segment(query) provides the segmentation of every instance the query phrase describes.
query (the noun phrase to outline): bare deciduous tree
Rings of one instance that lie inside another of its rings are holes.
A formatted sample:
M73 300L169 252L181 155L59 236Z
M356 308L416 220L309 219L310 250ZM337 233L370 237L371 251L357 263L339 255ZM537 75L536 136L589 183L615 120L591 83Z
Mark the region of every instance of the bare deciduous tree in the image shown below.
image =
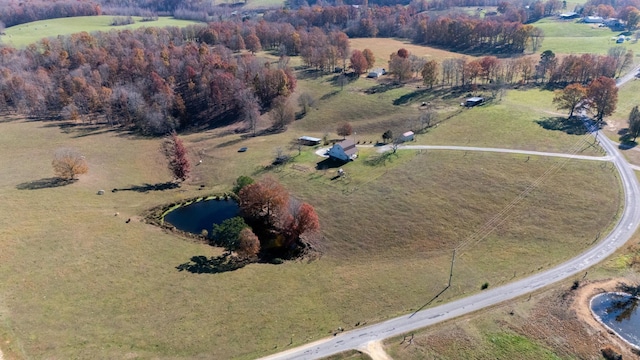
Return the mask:
M66 180L73 180L78 175L84 174L88 172L88 165L84 157L77 150L69 148L60 148L55 151L52 164L55 175Z

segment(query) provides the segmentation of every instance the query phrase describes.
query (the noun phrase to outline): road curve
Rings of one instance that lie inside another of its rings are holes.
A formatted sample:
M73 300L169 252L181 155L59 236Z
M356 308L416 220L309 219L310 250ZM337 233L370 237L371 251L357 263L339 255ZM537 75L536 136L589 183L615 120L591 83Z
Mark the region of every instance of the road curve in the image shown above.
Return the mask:
M636 231L640 222L640 185L632 167L618 150L616 145L603 134L587 124L590 131L600 140L600 144L606 151L608 157L589 157L590 160L612 160L619 173L624 191L624 207L620 220L611 232L597 244L586 252L553 268L526 278L464 298L414 313L394 318L384 322L356 329L263 358L262 360L318 359L362 346L370 341L381 340L419 329L466 314L521 296L570 277L605 259L626 243ZM618 87L633 78L632 76L618 81ZM470 150L483 151L476 148L465 148ZM523 153L515 150L510 152ZM632 73L638 72L638 67Z
M478 294L411 314L404 315L384 322L342 333L336 336L305 345L263 358L263 360L316 359L356 348L371 341L384 339L419 329L475 311L531 292L581 272L612 254L634 234L640 222L640 208L638 202L640 195L640 186L633 170L610 140L598 132L601 146L607 151L608 157L589 157L589 159L611 160L619 171L624 193L624 207L620 220L613 230L595 246L584 253L551 269L503 286L484 291Z

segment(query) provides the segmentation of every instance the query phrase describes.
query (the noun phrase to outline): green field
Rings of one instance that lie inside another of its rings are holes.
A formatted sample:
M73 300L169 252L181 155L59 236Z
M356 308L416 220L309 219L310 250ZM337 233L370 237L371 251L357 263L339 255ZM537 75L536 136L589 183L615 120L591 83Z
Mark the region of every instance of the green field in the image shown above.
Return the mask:
M157 21L143 22L141 17L133 17L136 23L122 26L110 26L114 16L108 15L104 16L92 16L65 18L50 19L23 24L10 27L5 30L5 35L0 36L0 42L9 45L16 47L23 47L47 37L55 37L59 35L67 35L84 31L89 33L97 31L103 31L105 32L116 29L134 29L142 27L165 27L169 26L182 27L199 23L192 21L175 19L170 17L159 17Z
M546 18L532 24L536 27L544 30L544 39L540 51L551 50L557 54L580 54L584 53L603 54L607 54L609 48L617 46L624 46L629 49L633 50L636 55L640 50L640 45L632 40L621 44L616 44L615 40L620 33L605 27L600 28L595 24L576 23L575 20L569 21L562 21L551 18Z

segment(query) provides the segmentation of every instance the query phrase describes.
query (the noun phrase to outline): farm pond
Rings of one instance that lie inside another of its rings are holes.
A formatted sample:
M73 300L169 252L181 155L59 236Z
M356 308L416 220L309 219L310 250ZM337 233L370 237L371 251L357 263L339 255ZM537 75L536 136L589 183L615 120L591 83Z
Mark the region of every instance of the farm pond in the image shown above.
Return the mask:
M600 294L593 297L590 304L591 310L595 317L614 332L621 338L640 350L640 312L638 306L640 303L640 298L624 293L614 293L610 292Z
M195 234L201 234L202 230L206 230L210 235L213 228L213 224L219 224L228 219L239 215L240 210L237 202L231 199L227 200L219 200L214 199L208 200L197 201L177 208L168 212L164 217L164 221L183 231Z

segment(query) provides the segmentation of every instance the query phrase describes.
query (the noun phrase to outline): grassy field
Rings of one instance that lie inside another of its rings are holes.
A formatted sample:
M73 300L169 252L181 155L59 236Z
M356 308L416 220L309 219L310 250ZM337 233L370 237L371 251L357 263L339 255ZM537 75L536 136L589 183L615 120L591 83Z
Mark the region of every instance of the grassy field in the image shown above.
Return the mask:
M512 211L508 221L486 238L462 252L456 262L454 285L442 301L478 291L484 281L494 286L554 265L588 246L599 232L611 225L618 210L617 180L609 164L512 155L406 151L382 165L374 165L375 149L363 149L359 160L345 167L347 179L333 181L334 170L314 171L318 158L307 148L296 158L294 166L272 171L296 196L316 206L326 239L324 257L312 262L291 262L278 266L258 263L230 273L195 275L174 269L196 255L215 256L220 250L184 240L138 221L141 213L153 206L210 192L228 191L235 177L244 174L261 176L278 146L286 146L290 139L311 129L321 129L326 118L318 115L297 121L287 133L244 140L215 131L184 136L194 159L203 158L191 181L180 189L144 192L110 190L168 181L168 175L157 155L160 140L142 139L97 128L15 120L1 123L0 193L4 209L0 216L0 277L0 312L4 354L17 357L60 358L253 358L299 344L325 336L339 327L352 328L356 322L374 322L417 309L445 285L452 247L470 238L476 230L552 166L560 169ZM73 185L47 188L51 153L59 146L75 146L89 158L90 172ZM574 136L523 125L520 143L531 143L535 149L557 149L562 140L573 143ZM434 138L449 136L444 124L428 135ZM318 108L339 106L324 99ZM236 153L241 145L250 148L246 153ZM102 197L95 194L100 188L107 191ZM389 105L389 116L399 110ZM315 86L312 78L302 86Z
M90 16L52 19L33 22L10 27L5 30L6 35L0 36L0 42L16 47L24 47L43 38L76 33L84 31L89 33L97 31L108 31L116 29L134 29L142 27L165 27L169 26L182 27L195 24L198 22L184 20L180 20L169 17L159 17L157 21L143 22L141 17L133 17L136 23L122 26L110 26L114 16L108 15L104 16Z
M401 39L379 38L351 38L350 43L351 49L363 50L367 48L372 51L376 58L376 62L375 67L388 67L389 55L402 48L406 49L412 54L426 58L429 60L435 60L441 63L443 59L464 57L465 55L429 47L412 44L410 41ZM470 56L466 56L469 60L475 58Z
M632 41L628 41L623 44L616 44L615 39L620 33L605 27L599 29L598 24L592 24L578 23L574 20L570 21L561 21L554 18L545 18L533 24L534 26L543 30L545 35L540 52L547 50L551 50L557 54L580 54L585 53L606 54L609 48L616 46L623 46L634 51L636 54L640 49L640 45Z

